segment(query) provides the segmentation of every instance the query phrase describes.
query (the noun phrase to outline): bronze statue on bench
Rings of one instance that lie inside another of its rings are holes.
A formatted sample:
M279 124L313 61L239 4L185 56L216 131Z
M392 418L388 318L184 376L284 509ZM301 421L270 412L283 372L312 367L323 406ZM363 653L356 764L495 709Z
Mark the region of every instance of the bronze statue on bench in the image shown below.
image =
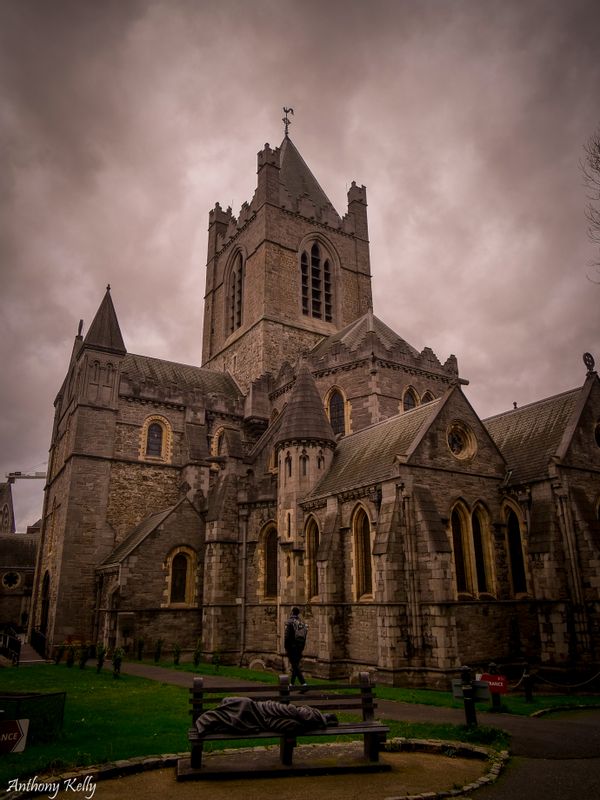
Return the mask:
M317 709L309 706L299 706L270 700L256 701L246 697L225 697L220 705L201 714L196 721L196 728L201 736L214 733L229 733L246 735L268 731L280 734L300 734L337 725L338 720L335 714L324 714Z

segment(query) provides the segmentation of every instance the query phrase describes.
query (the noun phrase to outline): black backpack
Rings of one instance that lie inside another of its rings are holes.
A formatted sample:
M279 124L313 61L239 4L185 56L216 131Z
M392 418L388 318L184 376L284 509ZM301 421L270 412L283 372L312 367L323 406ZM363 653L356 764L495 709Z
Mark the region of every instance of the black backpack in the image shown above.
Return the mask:
M308 631L308 625L303 621L297 617L291 619L294 632L294 643L299 649L303 649L306 643Z

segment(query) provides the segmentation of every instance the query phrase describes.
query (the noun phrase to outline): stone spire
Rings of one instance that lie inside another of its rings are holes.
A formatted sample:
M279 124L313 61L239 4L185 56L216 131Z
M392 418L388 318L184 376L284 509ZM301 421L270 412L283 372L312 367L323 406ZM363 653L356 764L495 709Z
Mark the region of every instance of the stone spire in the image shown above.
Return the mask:
M282 445L288 442L309 440L316 442L335 444L336 438L324 409L322 401L307 363L301 363L289 401L285 409L280 429L275 444Z
M83 345L105 351L125 355L126 350L110 293L110 285L108 285L103 299L84 339Z
M323 209L327 207L333 207L329 199L290 138L286 135L279 149L280 180L292 199L297 199L302 196L308 197L317 208Z

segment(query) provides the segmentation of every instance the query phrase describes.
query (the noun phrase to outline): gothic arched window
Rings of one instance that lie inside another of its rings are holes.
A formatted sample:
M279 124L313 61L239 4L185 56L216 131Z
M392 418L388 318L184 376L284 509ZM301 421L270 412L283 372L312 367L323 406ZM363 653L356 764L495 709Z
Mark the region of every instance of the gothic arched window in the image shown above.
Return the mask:
M489 593L491 589L490 585L487 546L487 540L485 524L480 510L475 510L472 515L472 528L473 548L475 563L475 571L477 582L477 591L479 594L484 593Z
M159 459L165 462L170 462L172 454L172 430L169 422L166 417L159 415L152 415L145 420L141 430L140 441L140 458L152 460Z
M146 456L160 457L162 453L163 433L163 429L159 422L153 422L148 426L146 445Z
M265 597L273 598L277 596L278 590L278 560L277 537L277 531L275 527L271 527L266 533L264 539L264 591Z
M457 592L460 593L466 593L470 592L470 578L468 569L466 540L465 521L464 515L456 508L452 512L451 520L452 538L453 545Z
M184 553L181 552L174 556L171 566L171 590L170 603L182 603L186 602L186 593L188 578L189 557Z
M335 434L345 434L345 406L344 399L339 391L336 389L331 392L328 402L328 414L331 426Z
M228 334L230 334L242 325L243 315L243 302L245 265L242 253L238 252L235 257L234 262L229 274L227 285L227 293L226 297Z
M195 597L196 591L195 581L197 558L194 550L186 546L181 546L174 549L167 558L167 590L168 604L173 605L185 604L189 606L197 602Z
M324 256L318 243L314 242L310 248L310 253L306 250L302 252L301 259L302 311L304 315L330 322L333 318L332 271L330 259Z
M452 511L451 520L451 528L457 592L473 596L488 595L493 592L492 577L492 568L490 556L490 548L489 527L486 514L482 508L476 508L470 516L467 510L459 503Z
M509 555L510 574L514 594L522 594L527 592L527 586L522 544L521 530L518 518L513 510L509 508L507 519L507 539Z
M372 570L372 562L371 529L368 517L364 509L360 508L355 515L353 527L354 538L356 592L357 599L367 595L372 595L373 591Z
M0 529L4 532L10 532L10 514L8 506L6 504L3 506L1 518Z
M317 555L318 552L320 539L318 526L315 520L311 519L308 525L306 536L307 558L308 580L308 597L309 599L319 594Z
M404 412L415 408L418 403L418 401L416 393L413 389L409 387L405 392L403 396L402 407Z
M300 456L300 471L302 477L306 477L308 473L308 469L309 457L305 450L303 450Z

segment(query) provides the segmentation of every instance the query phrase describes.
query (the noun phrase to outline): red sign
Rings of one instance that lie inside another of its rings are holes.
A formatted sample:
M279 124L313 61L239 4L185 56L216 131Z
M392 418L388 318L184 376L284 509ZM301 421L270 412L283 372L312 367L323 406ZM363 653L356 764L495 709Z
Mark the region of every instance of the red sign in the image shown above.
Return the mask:
M22 752L25 748L25 745L29 723L29 720L4 720L0 722L0 753Z
M508 691L507 676L499 675L494 675L485 673L481 675L481 680L489 684L490 692L493 694L506 694Z

